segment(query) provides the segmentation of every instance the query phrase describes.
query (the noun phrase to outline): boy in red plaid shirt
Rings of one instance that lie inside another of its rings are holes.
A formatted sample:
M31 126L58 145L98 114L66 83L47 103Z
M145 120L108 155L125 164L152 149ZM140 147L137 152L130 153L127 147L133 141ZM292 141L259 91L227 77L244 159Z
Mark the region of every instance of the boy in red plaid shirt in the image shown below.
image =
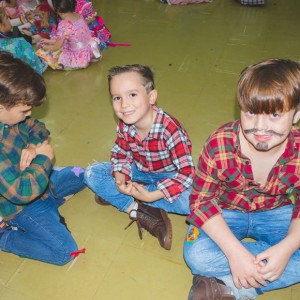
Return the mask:
M155 105L157 98L157 92L154 86L154 77L150 68L143 65L128 65L111 69L108 77L114 111L119 119L117 130L117 138L111 153L111 162L95 163L86 169L85 182L96 194L96 201L100 204L111 204L121 211L128 213L131 220L137 222L140 238L142 238L141 229L144 228L157 238L163 248L170 250L172 241L172 229L170 220L167 216L167 212L185 215L189 214L189 195L194 173L194 167L191 152L191 143L187 133L176 119L166 113L160 108Z
M241 75L238 85L237 99L241 110L240 120L223 125L209 137L200 155L190 197L191 212L187 219L190 224L185 240L184 257L194 276L194 282L189 295L189 300L233 299L256 299L258 295L269 291L286 287L300 282L300 129L294 126L300 119L300 64L289 60L277 59L270 59L248 67ZM245 241L244 238L251 238L255 241Z

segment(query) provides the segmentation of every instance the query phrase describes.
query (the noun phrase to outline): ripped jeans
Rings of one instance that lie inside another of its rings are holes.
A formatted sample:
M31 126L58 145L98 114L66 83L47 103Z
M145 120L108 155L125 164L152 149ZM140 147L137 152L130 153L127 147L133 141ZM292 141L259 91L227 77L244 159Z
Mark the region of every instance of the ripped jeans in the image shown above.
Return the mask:
M70 253L77 250L77 245L71 234L66 227L60 221L60 217L58 207L64 203L66 196L77 193L85 187L83 180L84 170L79 167L66 167L64 168L54 169L50 177L53 193L49 193L47 199L37 199L29 204L19 213L12 219L5 223L16 228L13 230L7 230L2 236L0 240L0 249L23 257L37 260L56 265L64 265L72 259Z

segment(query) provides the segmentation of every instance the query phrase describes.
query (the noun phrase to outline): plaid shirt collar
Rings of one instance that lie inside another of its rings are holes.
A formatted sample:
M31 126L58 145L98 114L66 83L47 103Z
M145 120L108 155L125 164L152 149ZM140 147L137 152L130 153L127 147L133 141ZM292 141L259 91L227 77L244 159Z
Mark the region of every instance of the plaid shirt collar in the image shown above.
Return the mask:
M157 112L156 116L149 133L146 139L157 139L160 135L161 130L160 129L163 125L160 120L163 118L163 110L155 105L152 105L153 109ZM127 131L130 136L134 138L136 138L138 137L138 133L136 128L135 125L126 125L124 122L124 132L126 132Z

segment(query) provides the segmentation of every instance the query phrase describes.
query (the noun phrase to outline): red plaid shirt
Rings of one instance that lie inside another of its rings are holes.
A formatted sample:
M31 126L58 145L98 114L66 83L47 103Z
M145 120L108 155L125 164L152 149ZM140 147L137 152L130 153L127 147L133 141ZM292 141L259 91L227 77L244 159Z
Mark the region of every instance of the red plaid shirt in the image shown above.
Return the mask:
M300 185L300 129L293 127L289 136L286 148L284 152L272 169L269 175L265 186L260 186L254 182L250 159L241 154L239 139L238 135L240 130L240 121L235 121L224 125L212 134L206 143L199 158L198 165L195 176L190 197L190 203L191 213L187 218L188 222L200 228L207 220L216 215L221 213L221 209L227 209L238 210L247 212L256 211L270 210L280 206L287 205L292 203L289 196L293 193L295 200L295 206L292 219L300 217L300 201L299 197Z
M187 133L176 119L167 114L160 108L153 106L157 113L156 118L148 135L144 140L140 140L136 129L134 125L127 125L120 120L117 128L117 138L111 153L112 171L113 174L118 171L126 175L126 180L131 179L131 166L134 162L140 172L176 172L175 176L171 178L166 178L158 182L157 188L162 191L167 201L172 202L178 198L179 194L191 186L194 174L194 166L191 154L191 143Z

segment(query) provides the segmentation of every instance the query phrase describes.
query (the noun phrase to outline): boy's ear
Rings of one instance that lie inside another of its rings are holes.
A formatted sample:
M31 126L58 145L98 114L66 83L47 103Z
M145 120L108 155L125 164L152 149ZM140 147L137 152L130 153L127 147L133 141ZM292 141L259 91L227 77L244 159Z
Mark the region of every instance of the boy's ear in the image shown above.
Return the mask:
M157 91L158 90L154 89L149 93L149 103L152 105L156 103L157 97Z
M300 117L300 110L298 109L295 114L293 120L293 124L295 124L299 121Z

